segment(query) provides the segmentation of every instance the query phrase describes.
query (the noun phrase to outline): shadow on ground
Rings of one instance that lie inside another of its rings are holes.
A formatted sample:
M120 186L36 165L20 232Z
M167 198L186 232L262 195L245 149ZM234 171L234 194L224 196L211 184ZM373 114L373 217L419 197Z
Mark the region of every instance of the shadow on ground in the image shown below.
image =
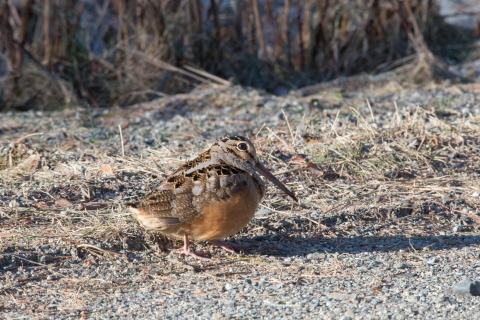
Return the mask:
M422 236L413 236L409 237L402 235L394 236L363 236L347 238L324 238L320 236L312 238L292 237L284 237L276 241L262 240L260 236L256 243L260 248L245 252L248 253L256 252L267 255L295 256L316 253L343 253L354 254L366 252L389 252L401 250L440 250L456 248L460 249L468 247L477 246L480 244L480 235L452 235L440 236L436 235ZM247 243L253 239L243 238L242 240Z

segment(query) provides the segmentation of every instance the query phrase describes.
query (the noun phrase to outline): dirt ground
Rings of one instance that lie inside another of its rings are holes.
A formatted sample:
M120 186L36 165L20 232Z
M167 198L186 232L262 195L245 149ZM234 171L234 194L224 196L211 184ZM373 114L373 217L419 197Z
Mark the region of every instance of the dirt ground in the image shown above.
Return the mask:
M354 81L339 81L280 97L241 87L200 88L190 94L172 96L130 107L104 110L83 108L52 112L1 113L0 118L0 311L2 318L206 318L326 318L338 319L465 318L480 314L478 297L461 296L451 287L463 279L479 280L480 171L480 84L432 83L406 88L393 79L358 78ZM200 242L193 245L199 250L211 252L211 261L198 261L169 252L182 243L144 232L126 208L126 204L148 193L182 162L191 158L222 137L236 134L251 137L264 164L299 196L298 205L270 183L254 220L230 241L251 244L247 251L232 254Z

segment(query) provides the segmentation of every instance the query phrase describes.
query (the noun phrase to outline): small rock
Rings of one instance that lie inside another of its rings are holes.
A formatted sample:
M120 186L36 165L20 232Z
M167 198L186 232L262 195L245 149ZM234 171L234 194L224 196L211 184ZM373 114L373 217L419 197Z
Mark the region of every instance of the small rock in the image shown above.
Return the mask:
M345 317L345 319L353 319L355 316L354 312L351 310L347 310L344 315L343 317Z
M46 256L41 256L40 258L40 262L43 263L50 263L54 260L53 259L51 256L45 255Z
M432 265L440 261L439 260L437 257L434 257L426 262L428 265Z
M452 229L454 233L455 232L456 233L462 231L463 228L462 225L458 225L456 226Z
M480 282L478 281L476 281L464 280L460 282L453 285L453 290L457 295L464 296L470 296L468 295L475 296L480 296Z
M472 195L472 197L478 197L479 195L479 193L478 192L474 192Z
M392 266L396 269L405 269L409 268L409 265L405 263L401 262L398 262L396 263Z
M255 214L260 215L267 215L271 213L271 210L267 209L262 209L256 212L258 213Z
M348 116L347 114L346 120L355 124L356 126L357 122L357 119L353 116L349 114Z
M9 202L9 206L10 208L14 208L19 207L19 203L14 199Z
M233 287L231 284L227 283L225 286L225 290L228 291L234 288Z

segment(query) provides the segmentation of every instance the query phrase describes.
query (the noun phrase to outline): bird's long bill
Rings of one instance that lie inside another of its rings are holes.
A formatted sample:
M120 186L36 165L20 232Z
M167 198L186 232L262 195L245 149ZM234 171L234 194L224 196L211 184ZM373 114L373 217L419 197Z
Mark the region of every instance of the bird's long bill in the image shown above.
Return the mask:
M256 171L257 171L273 183L293 199L297 202L298 202L298 200L294 193L291 191L280 181L266 168L259 162L257 162L255 166Z

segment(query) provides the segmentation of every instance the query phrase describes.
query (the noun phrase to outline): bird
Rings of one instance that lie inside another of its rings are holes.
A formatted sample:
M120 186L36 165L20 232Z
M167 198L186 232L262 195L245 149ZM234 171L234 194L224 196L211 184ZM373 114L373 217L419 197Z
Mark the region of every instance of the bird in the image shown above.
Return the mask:
M198 259L208 260L208 253L192 251L190 247L190 239L198 241L209 241L212 245L221 247L231 252L236 252L232 249L242 246L221 240L235 234L248 224L253 217L259 204L265 195L266 185L259 173L269 180L294 200L298 202L297 196L280 181L259 161L254 144L247 138L239 135L227 137L218 141L194 159L186 162L171 174L150 193L140 200L130 205L130 210L140 225L146 230L157 231L170 238L183 239L185 245L176 252Z

